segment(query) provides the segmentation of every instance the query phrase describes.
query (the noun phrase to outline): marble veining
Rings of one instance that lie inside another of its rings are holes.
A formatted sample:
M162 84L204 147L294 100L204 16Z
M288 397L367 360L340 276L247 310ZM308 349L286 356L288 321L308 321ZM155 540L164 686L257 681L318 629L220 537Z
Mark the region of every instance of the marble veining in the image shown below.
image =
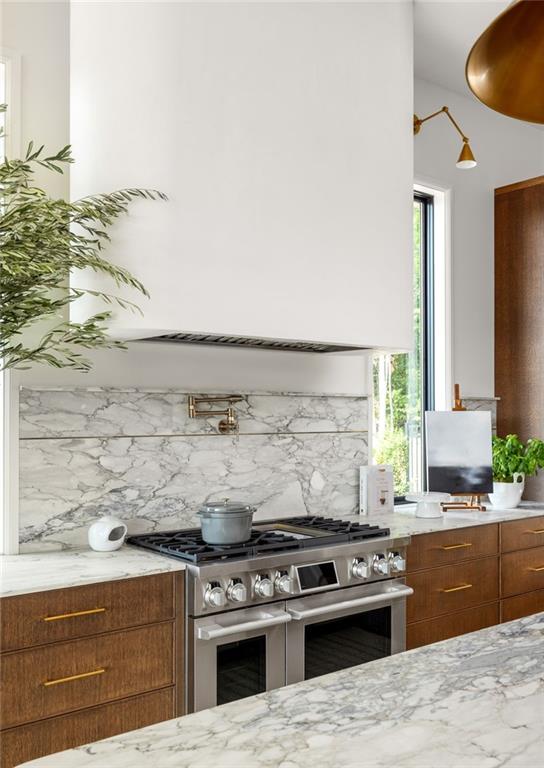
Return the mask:
M38 592L87 584L184 570L184 562L127 546L123 546L120 550L113 552L95 552L89 549L44 553L0 556L0 596L4 597L31 592Z
M20 463L21 490L20 537L22 551L81 546L85 544L87 527L93 519L104 514L115 514L128 524L130 533L198 526L197 510L202 502L213 498L238 497L258 506L257 519L312 514L335 515L353 513L357 510L358 467L367 461L367 435L338 433L228 436L61 439L21 440Z
M241 428L235 436L223 436L217 432L218 417L190 420L187 413L187 393L171 390L79 388L25 389L20 390L20 545L23 552L83 546L88 525L99 515L114 514L128 522L130 532L197 526L196 512L203 501L215 496L239 497L259 506L258 518L313 514L345 514L357 510L357 468L368 460L367 437L368 406L366 397L251 393L235 406Z
M173 390L120 389L110 388L65 389L46 389L22 388L20 392L20 438L44 438L130 436L217 434L218 417L190 419L188 415L187 393ZM368 413L367 397L278 394L249 394L234 406L239 422L239 434L309 433L314 432L358 432L367 430Z
M544 763L544 613L443 642L159 724L26 763L34 768L178 768L314 768L422 768L536 768Z

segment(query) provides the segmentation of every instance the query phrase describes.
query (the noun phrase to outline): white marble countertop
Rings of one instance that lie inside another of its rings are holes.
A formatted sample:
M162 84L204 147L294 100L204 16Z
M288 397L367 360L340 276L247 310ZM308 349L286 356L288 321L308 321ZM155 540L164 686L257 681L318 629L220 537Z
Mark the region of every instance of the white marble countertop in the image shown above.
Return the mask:
M105 553L88 550L66 550L51 552L0 556L0 597L4 597L31 592L36 592L87 584L181 570L185 570L185 564L178 560L127 546L123 546L119 551Z
M34 768L236 768L388 768L528 768L544 764L544 613L529 617L308 681L169 721L26 763Z
M99 553L88 550L67 550L7 556L0 556L0 597L74 586L96 582L120 579L185 569L185 565L178 560L125 545L120 551L109 553ZM498 510L490 507L487 512L465 512L453 511L445 513L440 518L426 519L415 517L415 505L398 506L393 513L367 516L336 516L361 522L377 523L389 527L393 537L411 536L425 533L521 519L544 515L544 505L525 501L518 509Z
M408 536L445 530L450 530L486 524L503 522L528 518L544 515L544 503L528 502L523 502L517 509L497 509L489 506L485 512L452 510L442 514L440 518L416 518L415 513L415 505L409 504L396 506L393 513L374 514L367 516L342 516L343 519L352 519L362 522L379 523L390 528L393 537Z

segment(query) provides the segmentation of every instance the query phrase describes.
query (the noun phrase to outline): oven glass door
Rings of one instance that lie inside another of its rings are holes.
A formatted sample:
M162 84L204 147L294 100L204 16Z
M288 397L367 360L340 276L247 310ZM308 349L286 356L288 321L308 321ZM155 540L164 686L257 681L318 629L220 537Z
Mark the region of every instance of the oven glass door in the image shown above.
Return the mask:
M285 685L285 669L286 625L292 618L285 610L285 603L265 608L244 609L192 621L193 647L193 693L191 710L196 711L250 696Z
M370 585L345 589L330 593L289 601L287 608L293 619L287 629L287 684L305 680L382 658L405 649L405 598L412 590L403 584L402 579Z
M307 624L304 628L304 680L391 655L391 607L389 606Z

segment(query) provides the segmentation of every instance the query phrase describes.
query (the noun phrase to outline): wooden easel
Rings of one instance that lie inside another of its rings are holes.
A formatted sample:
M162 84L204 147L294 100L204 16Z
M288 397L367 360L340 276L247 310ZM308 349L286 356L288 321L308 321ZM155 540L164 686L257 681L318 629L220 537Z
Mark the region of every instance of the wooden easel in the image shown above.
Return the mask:
M454 510L477 511L486 512L486 507L481 502L482 497L487 494L471 494L459 493L455 496L468 497L468 501L466 502L457 501L453 502L442 502L441 504L443 511ZM462 401L459 384L454 384L454 405L451 411L458 412L467 410Z

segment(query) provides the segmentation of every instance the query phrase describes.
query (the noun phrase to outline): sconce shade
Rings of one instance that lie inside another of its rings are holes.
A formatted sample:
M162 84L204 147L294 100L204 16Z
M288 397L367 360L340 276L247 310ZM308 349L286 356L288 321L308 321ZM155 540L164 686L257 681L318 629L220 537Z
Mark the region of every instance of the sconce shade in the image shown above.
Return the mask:
M476 167L477 163L467 140L463 144L462 149L456 164L456 167L460 169L470 169Z
M544 0L515 0L504 12L497 17L478 39L469 53L466 65L466 79L471 90L478 99L491 109L511 117L534 123L544 123Z

